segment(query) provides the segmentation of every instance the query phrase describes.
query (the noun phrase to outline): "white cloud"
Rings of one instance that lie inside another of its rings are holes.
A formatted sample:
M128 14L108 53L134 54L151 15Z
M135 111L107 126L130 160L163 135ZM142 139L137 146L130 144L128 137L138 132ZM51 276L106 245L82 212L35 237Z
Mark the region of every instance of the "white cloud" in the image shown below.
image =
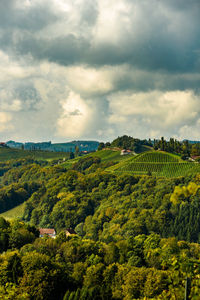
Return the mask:
M196 122L199 118L200 114L200 108L199 104L200 98L195 95L192 91L173 91L169 92L153 91L155 92L137 93L122 93L114 94L109 97L111 114L109 119L110 123L125 129L125 125L134 132L135 128L139 128L140 134L152 137L153 135L159 137L159 134L169 136L169 134L175 135L178 130L187 124L187 126L195 126Z
M11 116L11 115L5 112L0 112L0 132L2 132L7 131L12 129L12 126L10 122L12 117Z
M200 118L192 125L185 125L180 128L177 135L179 139L187 139L192 140L199 141L200 134Z
M3 111L16 112L20 111L22 108L22 104L20 100L18 99L14 99L11 103L7 103L3 102L1 106L1 108Z
M113 75L112 73L114 72L113 68L107 67L109 68L102 68L98 70L93 68L83 67L85 66L80 66L78 67L72 67L66 68L65 74L67 83L72 89L84 95L94 96L99 95L103 95L108 93L113 90L114 86L113 85Z
M74 93L75 92L71 92L66 100L62 102L62 107L63 111L57 122L58 134L58 135L62 137L72 138L78 138L84 135L87 135L87 131L89 130L89 125L92 119L92 110L79 95Z
M125 1L121 0L117 1L113 0L110 1L102 0L99 3L99 14L95 29L95 44L108 43L118 44L124 36L124 32L129 32L130 28L130 23L131 5Z

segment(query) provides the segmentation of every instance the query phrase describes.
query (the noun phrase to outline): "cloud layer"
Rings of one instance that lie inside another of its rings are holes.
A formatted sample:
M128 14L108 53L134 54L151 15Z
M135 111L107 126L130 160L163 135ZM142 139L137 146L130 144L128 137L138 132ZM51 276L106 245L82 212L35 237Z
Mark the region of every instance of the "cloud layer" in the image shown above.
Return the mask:
M199 87L200 77L200 0L185 1L159 0L121 0L117 1L95 0L41 0L10 0L0 1L0 140L46 140L61 141L75 139L85 139L110 140L118 135L127 134L141 138L166 136L173 136L179 138L200 139L200 91Z

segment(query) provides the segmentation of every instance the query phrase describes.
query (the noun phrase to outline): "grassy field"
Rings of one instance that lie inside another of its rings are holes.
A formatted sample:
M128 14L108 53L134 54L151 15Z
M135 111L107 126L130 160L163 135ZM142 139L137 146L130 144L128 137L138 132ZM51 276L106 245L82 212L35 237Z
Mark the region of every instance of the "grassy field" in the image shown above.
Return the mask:
M19 205L1 214L0 215L1 216L5 218L6 219L8 219L21 218L23 214L25 203L23 203Z
M158 151L151 151L149 152L143 153L133 158L129 158L129 159L123 162L118 163L118 164L107 169L108 171L118 173L124 173L124 172L132 174L139 175L151 174L156 176L169 177L175 177L182 176L186 175L190 173L196 173L200 172L200 164L196 163L188 162L183 161L179 156L164 152Z
M0 147L0 162L3 161L5 161L13 159L28 158L28 157L31 158L38 160L50 160L62 158L68 158L69 154L65 152L53 152L34 150L35 151L24 150L9 148Z

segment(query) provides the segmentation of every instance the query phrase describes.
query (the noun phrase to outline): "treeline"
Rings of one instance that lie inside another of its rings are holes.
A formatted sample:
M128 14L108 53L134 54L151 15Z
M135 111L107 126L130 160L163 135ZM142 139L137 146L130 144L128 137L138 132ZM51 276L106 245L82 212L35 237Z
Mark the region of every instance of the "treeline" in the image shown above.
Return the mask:
M169 138L171 139L168 141L165 140L162 136L160 140L154 140L153 145L154 149L156 150L160 149L160 150L178 154L180 154L183 159L192 156L200 156L200 143L194 143L196 142L191 143L190 144L188 140L183 140L185 141L181 142L173 138Z
M110 143L110 142L105 143L101 142L99 145L98 151L108 147L117 147L123 149L129 149L137 153L147 150L148 149L144 149L144 146L148 146L153 148L156 150L160 149L159 150L177 154L180 154L183 159L186 159L187 157L194 156L200 156L200 143L191 142L187 141L189 140L179 141L171 137L168 141L163 138L165 137L161 137L161 139L153 139L155 140L147 139L142 140L125 135L120 137L119 137L114 140Z
M28 241L26 244L8 251L0 256L0 294L3 299L14 299L23 300L32 299L65 300L72 299L79 300L144 299L183 299L184 295L184 288L186 275L191 278L191 286L190 295L191 299L197 299L200 293L199 280L199 273L200 245L179 241L175 238L161 239L158 234L130 236L128 239L110 243L98 242L87 239L83 239L77 236L71 237L66 237L63 231L55 239L47 238L39 238Z
M98 150L102 150L103 148L110 147L115 147L124 149L128 149L136 152L137 153L141 152L143 150L143 146L148 146L152 147L153 145L150 139L148 140L142 140L125 135L114 139L111 143L109 142L105 143L101 142L99 145Z

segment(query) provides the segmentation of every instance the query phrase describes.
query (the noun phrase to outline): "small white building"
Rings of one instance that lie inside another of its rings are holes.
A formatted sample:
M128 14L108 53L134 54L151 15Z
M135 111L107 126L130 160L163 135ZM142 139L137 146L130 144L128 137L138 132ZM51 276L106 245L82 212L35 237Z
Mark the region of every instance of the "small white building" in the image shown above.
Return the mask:
M133 151L124 149L122 150L121 151L120 155L127 155L131 154L131 152Z

